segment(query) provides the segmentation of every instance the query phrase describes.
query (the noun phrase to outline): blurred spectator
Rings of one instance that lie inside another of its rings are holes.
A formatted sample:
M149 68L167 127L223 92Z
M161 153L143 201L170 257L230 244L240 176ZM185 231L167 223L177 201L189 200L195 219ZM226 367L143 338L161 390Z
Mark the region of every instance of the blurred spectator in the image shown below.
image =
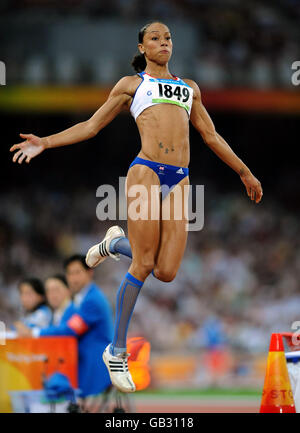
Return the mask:
M290 81L285 67L289 68L292 62L299 59L299 22L300 6L292 2L274 2L250 0L246 2L192 1L155 0L149 4L135 0L114 0L109 3L92 0L81 0L67 2L49 1L45 2L37 1L25 2L21 1L8 3L1 12L0 23L2 28L3 52L11 69L10 80L35 84L53 83L72 84L90 83L110 85L123 75L128 75L130 69L130 57L135 51L137 42L131 30L134 26L136 36L142 22L146 23L154 18L166 22L174 36L174 74L180 76L183 70L186 77L194 77L202 87L219 88L229 86L245 86L264 88L283 86L290 87ZM187 32L192 30L199 35L198 40L191 44ZM12 55L16 56L18 65L8 62ZM25 57L24 67L20 67L21 56ZM12 37L5 36L12 27ZM180 44L181 55L175 54ZM291 58L291 46L295 47ZM180 26L176 18L180 16ZM183 24L186 30L180 29ZM215 48L219 53L216 57Z
M105 86L114 84L114 81L118 80L116 74L118 67L117 61L108 53L106 57L96 58L92 63L92 73L93 81L98 84L101 84Z
M167 285L149 277L143 295L137 304L132 323L132 333L140 332L151 341L153 350L162 350L191 348L187 341L204 326L204 321L209 313L218 316L221 304L223 320L237 314L241 318L224 331L230 338L229 344L242 350L262 351L262 341L268 342L270 333L275 325L282 330L289 330L292 322L297 319L300 306L299 284L300 266L299 244L300 234L300 225L295 214L287 211L277 203L269 201L260 208L250 208L243 198L214 195L214 199L206 204L205 228L199 233L190 233L186 252L179 272L174 282ZM17 286L20 275L29 272L40 277L54 273L59 268L62 258L77 247L84 254L89 246L107 230L109 223L95 223L94 209L96 204L94 198L85 190L55 195L56 201L52 201L53 193L44 189L43 193L32 187L30 204L22 194L2 194L0 233L1 247L0 261L1 265L1 297L5 303L3 313L13 321L17 318L19 300ZM117 263L107 260L96 273L96 281L100 280L102 289L110 300L114 302L115 292L110 289L119 282L128 262L124 259ZM240 336L248 326L252 333L255 328L260 337L251 344ZM70 200L74 209L82 209L82 211L68 212ZM39 248L47 253L31 253ZM53 233L50 245L48 233ZM11 221L9 226L4 225L4 221ZM145 309L151 312L145 317ZM182 328L189 331L182 334Z
M87 267L84 256L78 255L73 255L65 261L66 278L73 295L75 310L69 319L65 322L61 321L60 325L53 325L46 328L40 329L35 328L31 335L36 337L51 336L73 336L78 338L78 355L79 369L78 376L79 386L81 393L82 404L85 409L85 400L90 411L95 411L100 403L99 396L102 392L106 390L111 383L107 369L102 359L102 354L106 346L112 341L113 331L113 327L111 309L105 295L100 291L98 286L92 280L94 271ZM24 335L28 336L28 332L24 331Z
M25 278L20 282L19 287L20 299L22 307L24 312L24 316L18 321L13 324L18 332L22 327L24 325L32 330L34 329L45 328L50 325L52 317L51 311L46 302L46 298L45 289L43 283L39 279L35 278Z
M206 321L209 316L218 318L226 350L249 356L267 352L271 332L290 330L293 321L299 320L300 302L299 288L300 262L299 246L300 226L296 214L287 210L278 202L267 201L259 208L254 208L242 197L214 194L206 204L205 225L201 233L190 233L186 252L177 277L172 283L166 284L150 277L135 309L130 330L132 335L142 335L150 341L153 352L195 352L208 350L203 335L219 335L213 322ZM76 248L84 254L89 246L104 234L111 222L95 222L94 210L96 205L94 198L85 190L56 194L47 190L40 191L32 186L30 203L22 193L2 193L2 206L0 210L0 235L1 245L0 260L2 273L0 291L3 304L0 313L7 323L14 323L18 314L19 299L17 285L21 275L26 272L41 277L54 274L69 251ZM116 298L114 288L120 282L129 262L124 258L118 263L108 260L96 271L95 278L112 304ZM75 299L79 306L78 315L85 317L84 300L80 305L80 298L88 279L75 284L66 273L71 293L79 292ZM101 361L101 347L89 353L98 366ZM79 263L74 263L79 273L90 275ZM62 329L69 335L77 334L66 325ZM78 337L79 342L89 339L88 332ZM68 212L70 202L76 211ZM99 345L98 330L94 334ZM49 245L49 233L53 233L51 241ZM35 252L46 250L44 254ZM97 312L97 321L101 315Z
M48 74L47 59L42 55L34 55L28 59L25 64L22 76L27 84L38 85L45 84L48 79Z
M226 343L227 337L225 332L224 327L220 319L215 316L210 315L202 322L199 328L193 335L193 337L190 342L191 345L208 349L213 349L223 347Z
M196 67L194 74L199 86L206 88L223 88L226 82L226 72L222 63L217 53L212 53L208 53L204 56L199 57L196 61L195 67Z
M65 324L69 319L75 312L75 308L72 301L71 292L69 288L66 280L63 275L56 274L45 281L45 285L47 300L49 305L53 311L51 326L59 326Z
M271 65L267 58L262 57L258 57L252 62L251 73L251 84L256 88L266 88L271 87L273 82L272 75L272 63Z
M63 85L69 85L75 83L79 80L80 76L80 71L78 63L72 54L68 53L62 53L55 57L54 64L54 71L55 81Z

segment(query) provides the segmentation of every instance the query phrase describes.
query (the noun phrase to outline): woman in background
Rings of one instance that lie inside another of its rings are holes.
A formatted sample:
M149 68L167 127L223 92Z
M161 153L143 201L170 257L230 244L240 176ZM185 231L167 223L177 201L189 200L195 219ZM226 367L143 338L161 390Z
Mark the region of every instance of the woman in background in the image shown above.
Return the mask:
M53 311L52 320L50 325L58 326L66 323L75 311L75 307L72 301L72 297L70 289L68 286L66 278L62 275L57 274L48 278L45 282L46 295L49 306L51 307Z
M66 279L63 275L57 274L46 279L45 284L45 294L46 300L51 310L51 315L50 322L45 326L40 326L36 325L33 327L29 324L24 322L17 325L18 333L20 337L28 337L39 336L40 329L50 326L58 326L66 324L67 322L75 312L75 306L72 301L72 296Z
M19 289L21 305L23 310L23 314L19 321L14 323L17 332L25 327L30 328L44 328L50 325L52 318L52 314L51 310L47 304L45 289L42 281L37 278L32 277L23 279L19 284Z

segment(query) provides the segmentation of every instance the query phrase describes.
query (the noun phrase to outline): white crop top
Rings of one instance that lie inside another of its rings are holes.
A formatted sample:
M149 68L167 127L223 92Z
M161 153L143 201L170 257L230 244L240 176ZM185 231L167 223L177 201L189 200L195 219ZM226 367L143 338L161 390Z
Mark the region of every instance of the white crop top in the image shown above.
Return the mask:
M165 103L174 104L183 108L187 111L188 116L190 116L193 100L193 89L186 83L178 77L173 77L176 79L164 79L154 78L145 72L137 73L142 79L142 81L137 88L130 107L131 114L135 119L147 108L154 105Z

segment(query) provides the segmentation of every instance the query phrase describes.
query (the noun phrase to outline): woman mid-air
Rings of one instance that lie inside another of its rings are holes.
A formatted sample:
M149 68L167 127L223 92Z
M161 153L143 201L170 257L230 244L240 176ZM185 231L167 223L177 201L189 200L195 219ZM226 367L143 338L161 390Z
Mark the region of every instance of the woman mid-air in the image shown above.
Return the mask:
M173 280L179 268L184 252L187 238L186 223L186 199L179 204L175 199L175 192L181 192L183 197L189 182L188 172L189 158L189 119L201 135L205 143L227 164L239 175L246 188L248 196L258 204L263 194L260 182L256 179L249 169L237 156L226 142L216 131L214 125L202 103L200 91L196 83L188 79L183 80L169 73L168 65L172 52L172 42L170 32L167 26L159 22L154 22L143 27L139 33L139 55L135 56L132 64L136 71L136 75L123 77L113 88L107 100L91 118L59 133L41 138L31 134L19 134L26 140L11 147L11 151L17 150L13 157L13 162L28 162L46 149L73 144L93 137L119 114L123 110L130 111L135 119L141 138L141 149L137 157L131 164L127 175L126 188L128 215L128 242L122 229L115 227L110 229L104 241L89 250L86 259L88 266L95 267L109 255L114 256L109 244L114 240L127 241L131 248L132 261L128 271L117 293L115 330L113 342L104 350L103 359L109 371L112 382L122 392L135 392L135 387L128 369L126 347L127 330L137 297L144 282L151 272L159 280L168 282ZM130 206L136 198L131 194L135 187L143 187L147 194L142 195L141 204L143 218L138 219L132 214ZM167 205L170 209L170 218L161 218ZM159 190L162 185L167 185L174 194L170 194L167 201L168 190ZM177 206L182 207L181 218L174 217ZM158 210L159 217L151 218L153 208ZM114 250L115 257L123 250Z

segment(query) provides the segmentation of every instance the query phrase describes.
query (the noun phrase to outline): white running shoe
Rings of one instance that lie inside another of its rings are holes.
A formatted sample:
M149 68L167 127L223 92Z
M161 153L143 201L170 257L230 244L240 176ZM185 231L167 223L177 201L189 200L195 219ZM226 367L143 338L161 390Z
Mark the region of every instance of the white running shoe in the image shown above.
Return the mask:
M125 237L125 234L122 228L118 226L113 226L108 229L104 238L100 243L93 246L89 249L86 255L86 259L85 260L87 265L91 268L93 268L97 266L101 263L109 256L116 260L120 260L119 253L111 253L109 249L111 241L116 238L121 237Z
M115 356L110 353L110 348L111 344L109 344L104 351L102 357L105 364L109 372L110 378L112 383L118 390L122 392L129 393L135 392L136 388L130 373L128 369L128 363L127 361L130 354L124 352Z

